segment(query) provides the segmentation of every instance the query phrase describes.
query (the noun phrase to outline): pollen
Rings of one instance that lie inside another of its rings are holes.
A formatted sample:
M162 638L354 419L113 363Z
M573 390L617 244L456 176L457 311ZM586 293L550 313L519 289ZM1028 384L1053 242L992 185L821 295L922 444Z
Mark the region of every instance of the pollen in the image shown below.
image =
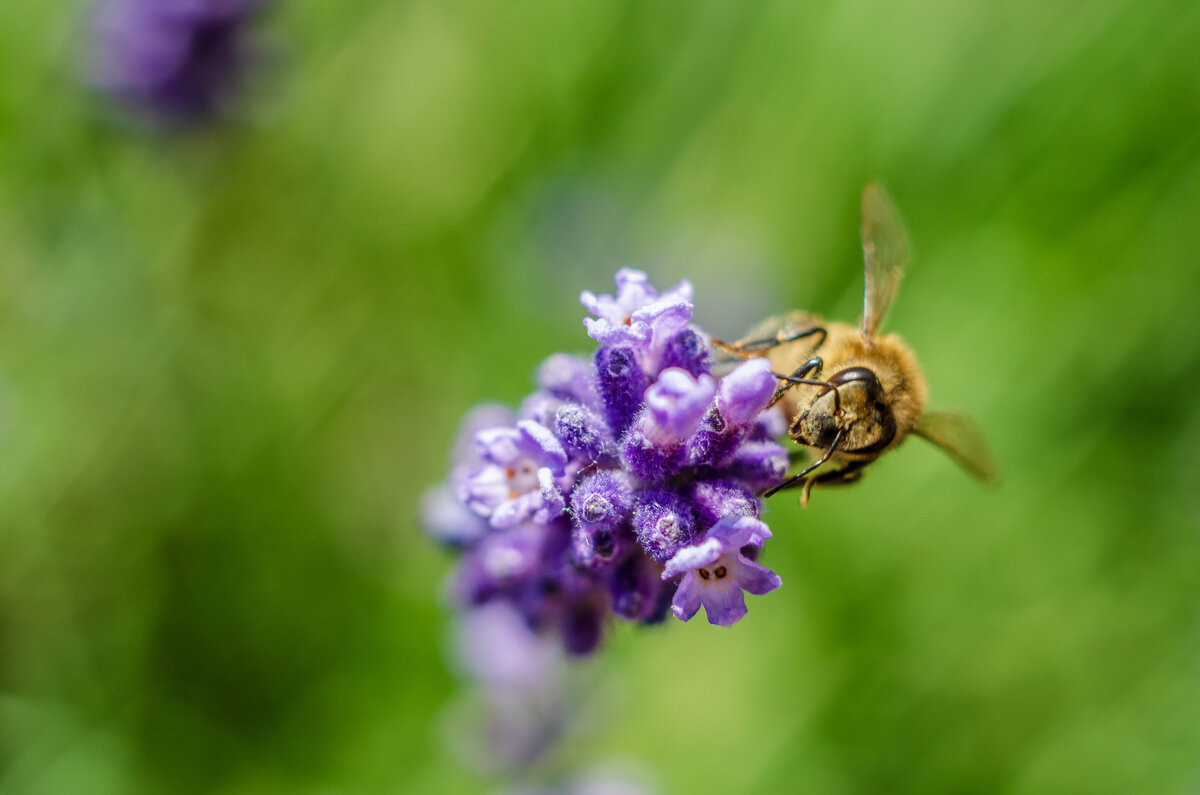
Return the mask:
M717 579L721 579L725 578L727 574L727 570L725 566L721 565L716 568L713 572Z
M699 568L698 572L702 579L706 580L710 579L711 575L707 568Z

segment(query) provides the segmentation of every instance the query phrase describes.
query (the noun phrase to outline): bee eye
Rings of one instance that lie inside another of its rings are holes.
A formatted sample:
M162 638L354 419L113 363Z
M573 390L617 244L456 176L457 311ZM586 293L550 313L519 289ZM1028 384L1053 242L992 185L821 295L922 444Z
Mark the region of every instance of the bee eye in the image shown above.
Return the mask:
M861 367L853 367L838 372L829 379L829 383L836 385L840 385L852 382L859 382L864 383L870 388L874 385L878 385L878 381L877 377L873 371L867 368Z

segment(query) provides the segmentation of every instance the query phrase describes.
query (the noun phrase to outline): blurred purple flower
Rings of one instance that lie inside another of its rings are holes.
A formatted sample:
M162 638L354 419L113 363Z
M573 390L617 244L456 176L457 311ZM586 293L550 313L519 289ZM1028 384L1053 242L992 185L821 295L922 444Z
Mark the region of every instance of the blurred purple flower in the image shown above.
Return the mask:
M475 680L485 685L512 688L543 687L560 676L561 653L551 639L530 629L523 616L509 604L501 601L495 601L467 611L460 618L456 636L456 660Z
M447 738L465 762L482 771L523 769L539 760L556 744L566 726L568 711L564 693L562 649L552 638L531 628L522 615L510 603L495 601L466 611L460 616L454 639L454 662L475 682L468 699L460 700Z
M103 0L94 16L94 53L91 82L124 104L130 111L156 123L173 124L204 121L225 113L244 82L245 72L257 55L251 28L264 0Z
M644 773L632 773L627 771L598 769L575 774L568 779L550 786L540 787L522 787L515 789L505 790L501 795L655 795L657 790L644 781L648 778Z

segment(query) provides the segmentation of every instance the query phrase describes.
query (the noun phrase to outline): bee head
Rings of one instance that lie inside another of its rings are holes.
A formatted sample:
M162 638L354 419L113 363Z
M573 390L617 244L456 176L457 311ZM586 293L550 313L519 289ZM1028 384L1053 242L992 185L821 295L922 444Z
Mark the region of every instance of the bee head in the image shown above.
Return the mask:
M790 430L791 438L800 444L825 449L832 445L840 429L843 434L837 449L843 452L867 455L882 452L896 435L896 424L884 390L875 373L866 367L851 367L838 372L828 379L828 386L818 391L810 405L794 421Z

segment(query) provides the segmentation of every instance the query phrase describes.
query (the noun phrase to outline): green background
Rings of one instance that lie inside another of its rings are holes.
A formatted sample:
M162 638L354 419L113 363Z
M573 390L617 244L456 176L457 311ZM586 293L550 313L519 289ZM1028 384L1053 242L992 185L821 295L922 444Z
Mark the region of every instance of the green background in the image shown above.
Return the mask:
M481 792L497 782L464 769L446 747L446 710L464 687L445 662L449 616L439 596L451 560L419 535L415 502L444 472L458 417L479 400L515 403L531 389L535 365L553 350L588 350L577 292L609 290L617 266L644 267L661 287L687 276L697 284L697 318L709 332L731 338L764 314L800 306L853 321L860 309L857 194L867 179L882 178L905 216L916 255L888 323L922 355L935 407L968 409L986 429L1003 476L997 489L981 489L920 440L881 460L857 487L817 493L806 511L787 494L771 500L766 561L785 581L732 630L673 622L655 632L616 627L603 653L579 673L604 708L562 752L569 760L632 759L667 792L1193 792L1200 784L1200 112L1200 4L1186 0L942 2L278 2L264 24L272 54L242 123L175 136L120 126L81 85L86 24L79 4L7 0L0 15L0 791L16 793Z

